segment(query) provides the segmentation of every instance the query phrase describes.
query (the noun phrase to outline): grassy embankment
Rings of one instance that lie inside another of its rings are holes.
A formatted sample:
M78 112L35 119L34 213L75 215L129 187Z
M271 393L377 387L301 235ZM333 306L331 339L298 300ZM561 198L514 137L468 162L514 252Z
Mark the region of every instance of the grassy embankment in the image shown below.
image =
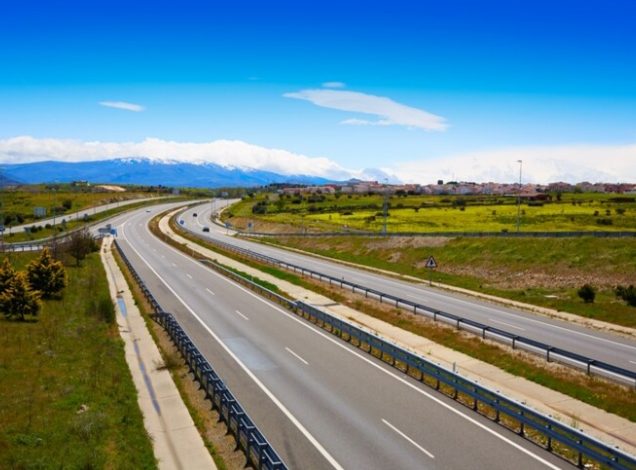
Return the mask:
M508 348L500 344L482 340L474 336L405 312L357 294L307 278L267 265L262 264L223 249L194 237L172 222L172 228L186 238L230 258L278 278L314 291L369 315L453 349L498 367L512 374L529 380L604 410L636 422L636 391L628 388L601 380L553 363L548 363L531 355ZM175 246L185 250L184 246L173 242ZM571 417L575 422L578 417Z
M114 309L110 300L105 272L98 255L94 252L79 267L67 266L69 283L60 299L45 301L39 317L34 321L9 321L0 316L0 451L0 468L156 468L151 442L144 428L142 415L137 403L137 393L124 357L124 350L114 318ZM21 270L35 254L12 254L11 261Z
M588 237L578 238L443 238L439 237L359 238L343 236L323 238L273 237L268 241L342 260L426 279L431 275L423 265L428 256L434 256L440 266L433 274L433 280L485 293L627 326L636 326L636 310L614 296L614 286L633 284L636 277L636 238L610 239ZM406 222L399 211L407 211L418 232L439 231L441 223L431 229L429 222L437 217L444 225L443 230L458 231L495 230L503 226L510 228L515 225L510 214L517 214L513 198L498 198L502 205L491 199L432 196L410 196L406 198L392 197L392 204L425 205L417 213L412 209L390 210L389 231ZM612 202L617 195L593 194L563 194L561 202L547 203L541 207L521 207L527 212L522 217L522 230L593 230L618 229L633 230L636 226L636 202ZM312 213L306 195L300 204L293 204L293 199L283 198L280 204L271 194L266 214L252 214L252 207L259 201L247 198L230 209L232 223L239 228L249 220L255 221L255 228L276 232L297 230L302 223L312 231L317 220L355 217L361 211L354 208L382 203L380 196L327 197L322 203L322 213ZM595 303L583 303L576 292L586 282L598 289ZM613 226L597 225L596 220L611 219ZM455 201L463 200L466 205L464 211ZM337 224L331 223L321 228L332 230ZM350 227L365 229L363 225L352 223ZM343 216L347 212L353 212L353 216Z

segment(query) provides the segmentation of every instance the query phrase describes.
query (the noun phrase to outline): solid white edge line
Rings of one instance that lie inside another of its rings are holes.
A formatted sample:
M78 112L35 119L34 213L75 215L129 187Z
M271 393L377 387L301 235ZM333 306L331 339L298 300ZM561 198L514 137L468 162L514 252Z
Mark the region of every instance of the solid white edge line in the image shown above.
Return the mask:
M215 296L215 293L208 288L206 288L206 291L212 295Z
M249 318L241 312L239 310L235 310L236 313L244 319L249 321Z
M406 440L414 446L419 450L428 456L432 459L436 458L433 454L421 446L416 442L397 428L385 419L380 420L395 432Z
M279 312L306 328L321 336L349 353L354 355L386 374L390 376L412 389L428 398L471 423L530 457L555 470L561 469L557 466L537 455L508 438L441 400L422 389L412 384L405 379L388 370L364 356L356 351L351 349L341 341L335 339L326 333L318 330L304 320L299 319L296 315L286 311L271 303L246 288L208 267L180 252L170 245L166 244L166 247L190 262L202 268L221 279L233 285L259 301ZM208 326L204 324L205 328L210 331ZM198 317L195 318L202 322ZM153 235L148 231L151 236Z
M491 318L487 319L492 322L507 326L508 327L519 330L524 331L525 331L525 329L499 320Z
M202 326L217 342L226 352L271 400L283 413L299 430L327 461L335 468L339 470L344 470L343 468L318 441L282 403L247 367L210 328L196 313L157 272L132 244L128 243L130 247L167 288L184 306ZM124 229L122 231L123 238L127 240ZM175 253L181 253L174 249Z
M299 360L305 364L305 365L309 365L309 363L304 359L288 347L285 347L286 352L287 351L294 356Z

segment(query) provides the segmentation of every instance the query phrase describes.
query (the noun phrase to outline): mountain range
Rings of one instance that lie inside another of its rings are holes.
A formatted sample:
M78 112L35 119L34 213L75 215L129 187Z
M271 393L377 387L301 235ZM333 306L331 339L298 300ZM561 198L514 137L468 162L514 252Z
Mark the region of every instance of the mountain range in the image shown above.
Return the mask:
M62 183L83 180L94 183L157 185L180 187L233 187L244 186L249 187L265 185L272 183L309 184L324 184L330 181L317 176L299 175L285 175L267 171L226 167L211 163L188 163L172 161L159 161L146 158L119 158L98 161L80 162L45 161L20 164L0 164L0 185L15 183L29 184L58 182Z

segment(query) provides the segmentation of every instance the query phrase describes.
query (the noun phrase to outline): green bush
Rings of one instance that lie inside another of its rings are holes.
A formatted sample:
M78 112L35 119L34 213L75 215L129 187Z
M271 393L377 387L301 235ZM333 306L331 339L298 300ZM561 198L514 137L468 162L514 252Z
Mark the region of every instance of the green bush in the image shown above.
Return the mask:
M591 285L586 283L577 291L578 296L586 303L593 303L596 295L596 291Z
M616 286L615 293L617 297L625 301L628 305L636 307L636 289L633 284L627 287L621 286Z

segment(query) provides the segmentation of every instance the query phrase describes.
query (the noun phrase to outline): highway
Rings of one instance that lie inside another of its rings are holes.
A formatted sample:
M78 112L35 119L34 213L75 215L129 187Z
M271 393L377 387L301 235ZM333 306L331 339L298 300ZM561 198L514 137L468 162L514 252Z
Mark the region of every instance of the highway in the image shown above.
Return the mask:
M164 309L173 313L186 331L290 468L311 469L331 468L366 469L567 468L568 464L438 393L254 294L155 238L147 228L147 221L166 204L151 211L139 210L112 219L123 249Z
M69 222L74 219L77 220L84 217L85 215L90 216L116 208L136 203L160 199L156 197L149 197L145 198L138 198L125 200L92 207L85 208L81 210L66 214L60 214L54 217L50 217L42 219L38 219L32 222L25 224L6 227L8 233L15 231L19 232L29 227L36 226L44 226L47 224L60 224L64 220Z
M437 309L477 321L481 323L590 357L629 370L636 371L636 340L556 319L553 319L460 294L429 287L424 282L417 284L335 262L278 248L239 238L228 236L226 230L210 222L211 213L218 211L225 201L216 200L188 209L183 215L184 227L201 235L216 239L319 272L404 298ZM210 232L202 233L203 225L210 227ZM196 212L198 217L192 216Z

